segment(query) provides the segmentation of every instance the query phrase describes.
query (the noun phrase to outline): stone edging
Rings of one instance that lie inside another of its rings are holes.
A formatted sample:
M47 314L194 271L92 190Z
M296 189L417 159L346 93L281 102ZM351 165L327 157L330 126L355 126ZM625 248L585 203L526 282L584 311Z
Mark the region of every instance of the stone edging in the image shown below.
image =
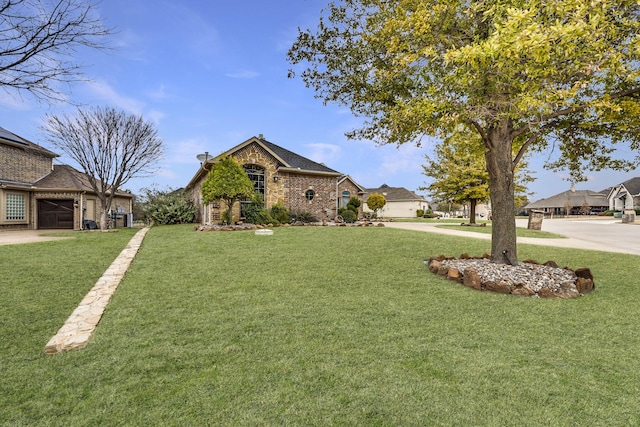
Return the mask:
M52 355L63 352L82 348L86 346L94 331L109 301L138 251L149 228L147 227L138 231L112 263L68 318L65 323L49 341L44 348L45 354Z
M560 282L548 282L541 286L535 286L531 283L527 283L527 279L517 279L513 282L513 278L520 275L509 273L525 270L525 276L529 275L529 270L533 268L539 271L559 269L556 263L551 261L541 264L533 260L525 260L518 265L510 266L490 262L490 255L485 254L481 257L473 257L463 253L459 259L442 255L432 257L425 261L429 271L448 280L462 284L473 289L498 293L534 297L567 299L578 297L591 292L595 289L593 277L589 268L581 268L573 270L566 267L560 270L570 272L572 277L569 281L564 280ZM472 262L465 265L465 260L477 260L486 261L486 265L476 264L478 268L488 266L488 270L492 270L491 266L500 270L499 274L493 275L490 271L488 275L496 278L488 279L482 276ZM449 261L453 261L451 265L447 265ZM525 267L528 264L530 268Z

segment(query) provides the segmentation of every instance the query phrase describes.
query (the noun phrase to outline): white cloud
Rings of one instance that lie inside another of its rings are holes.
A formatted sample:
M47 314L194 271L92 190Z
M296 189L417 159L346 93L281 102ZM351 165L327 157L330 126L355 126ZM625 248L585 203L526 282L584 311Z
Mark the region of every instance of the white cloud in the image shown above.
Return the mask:
M408 143L397 148L388 146L378 148L379 150L384 151L383 160L378 172L379 178L388 178L398 174L420 174L422 170L421 166L424 162L424 150Z
M14 95L10 94L5 91L0 91L0 105L7 107L12 110L25 111L30 109L31 107L30 103L24 98L18 95Z
M252 79L256 78L261 75L257 72L249 70L240 70L231 73L227 73L226 76L229 77L237 79Z
M133 98L127 97L118 93L113 87L103 80L99 80L86 83L89 90L92 94L110 105L114 105L128 112L136 114L142 114L144 103Z
M311 150L308 157L316 162L320 163L329 164L336 160L339 156L341 151L341 147L337 145L332 144L320 143L313 143L305 145Z
M152 110L147 113L144 116L150 120L154 123L157 124L167 116L164 112L157 110Z
M152 90L148 92L148 96L152 99L156 101L161 101L169 98L170 96L167 94L166 89L164 84L162 84L156 89Z
M198 162L196 156L207 151L207 141L197 138L190 138L192 139L181 140L176 143L170 144L165 141L165 156L171 164L191 164L197 166Z

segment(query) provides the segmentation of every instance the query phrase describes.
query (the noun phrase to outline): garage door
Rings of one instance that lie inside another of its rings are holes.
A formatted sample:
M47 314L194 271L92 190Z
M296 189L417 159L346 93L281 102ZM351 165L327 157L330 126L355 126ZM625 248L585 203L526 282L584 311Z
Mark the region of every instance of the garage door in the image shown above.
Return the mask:
M74 215L73 200L40 199L38 201L38 229L73 229L73 221Z

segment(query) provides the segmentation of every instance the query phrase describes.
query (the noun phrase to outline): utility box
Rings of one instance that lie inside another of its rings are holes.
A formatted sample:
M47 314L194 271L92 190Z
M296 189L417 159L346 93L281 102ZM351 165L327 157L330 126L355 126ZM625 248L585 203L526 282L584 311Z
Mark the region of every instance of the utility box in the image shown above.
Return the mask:
M541 230L541 228L544 216L544 211L540 210L535 210L533 209L529 211L528 226L527 228L530 230Z

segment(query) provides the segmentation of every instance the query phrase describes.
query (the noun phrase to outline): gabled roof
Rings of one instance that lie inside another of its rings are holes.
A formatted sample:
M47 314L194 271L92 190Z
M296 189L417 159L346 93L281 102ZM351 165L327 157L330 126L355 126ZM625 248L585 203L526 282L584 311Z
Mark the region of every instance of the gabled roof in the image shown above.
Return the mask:
M608 206L608 201L606 195L602 193L589 190L580 190L570 189L562 193L530 203L523 208L526 209L534 209L551 208L571 206L571 207L587 205L592 207L599 206Z
M387 201L413 201L417 200L422 201L426 201L424 197L416 195L415 193L403 187L391 187L384 183L381 187L377 188L371 188L365 189L365 193L368 194L376 193L381 194L386 193L385 197Z
M338 184L340 184L345 181L348 180L352 183L357 187L359 193L365 193L366 189L358 184L355 180L348 175L342 175L338 180Z
M214 158L205 162L199 169L186 187L190 188L210 170L205 166L216 162L222 157L231 155L252 144L257 144L274 158L278 164L278 170L301 173L326 175L340 177L341 173L328 167L322 163L318 163L268 141L261 136L253 137L226 151Z
M640 177L634 177L620 184L620 186L624 186L629 194L636 196L640 195Z
M30 150L38 152L43 155L51 158L58 157L58 154L52 152L15 134L1 127L0 128L0 144L9 145L18 148L26 150Z
M68 165L53 165L53 171L33 184L37 189L48 190L64 190L85 191L93 193L93 190L89 182L88 176L84 173L79 171ZM130 193L122 191L117 191L116 194L120 196L129 197L133 197Z
M285 162L285 167L299 170L335 174L341 175L340 173L332 169L321 163L318 163L279 146L261 138L255 138L269 151L270 151Z

